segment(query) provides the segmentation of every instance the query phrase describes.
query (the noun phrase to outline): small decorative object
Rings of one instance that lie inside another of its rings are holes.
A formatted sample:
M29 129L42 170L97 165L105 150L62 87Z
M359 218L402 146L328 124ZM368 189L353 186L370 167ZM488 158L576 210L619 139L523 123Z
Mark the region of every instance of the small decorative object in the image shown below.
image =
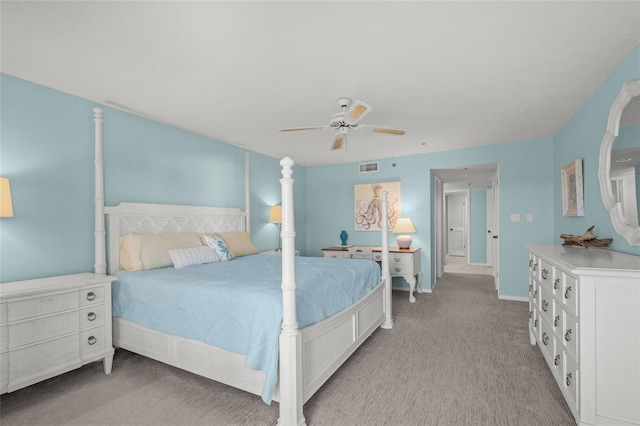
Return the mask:
M563 245L572 245L581 246L586 248L593 247L609 247L613 239L609 238L605 239L599 239L593 234L593 230L595 226L591 226L582 236L577 236L569 234L561 234L560 236L564 241Z
M347 245L347 241L348 235L345 230L342 230L340 234L341 241L343 246L345 246Z
M578 159L566 165L561 169L562 189L562 200L563 216L584 216L583 184L582 165L582 159Z

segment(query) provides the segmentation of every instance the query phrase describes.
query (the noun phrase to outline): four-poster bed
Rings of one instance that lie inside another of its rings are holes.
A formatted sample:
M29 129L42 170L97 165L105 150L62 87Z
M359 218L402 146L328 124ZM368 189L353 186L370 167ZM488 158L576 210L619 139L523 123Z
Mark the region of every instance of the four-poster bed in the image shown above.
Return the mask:
M388 262L388 223L383 220L382 239L382 271L376 269L377 277L371 289L345 308L316 323L300 328L297 291L305 292L305 285L296 281L296 269L313 260L354 263L370 261L314 258L302 259L295 257L295 240L292 168L295 162L286 157L279 163L282 167L282 234L281 276L281 282L277 283L281 310L281 323L277 339L277 383L272 397L280 403L278 425L305 425L302 406L358 347L379 327L390 329L393 325L391 314L391 285ZM107 259L109 274L117 274L120 269L119 239L125 235L138 234L245 232L249 230L249 155L245 155L245 209L187 206L123 203L114 207L104 207L104 186L102 152L102 110L94 107L95 135L96 194L95 199L96 273L107 274ZM268 374L246 367L246 356L196 340L151 329L114 315L113 322L113 337L114 345L244 390L264 397ZM277 257L255 254L260 261L280 261ZM386 217L386 199L382 204L382 217ZM108 238L104 225L105 212L107 216ZM304 293L299 293L304 304Z

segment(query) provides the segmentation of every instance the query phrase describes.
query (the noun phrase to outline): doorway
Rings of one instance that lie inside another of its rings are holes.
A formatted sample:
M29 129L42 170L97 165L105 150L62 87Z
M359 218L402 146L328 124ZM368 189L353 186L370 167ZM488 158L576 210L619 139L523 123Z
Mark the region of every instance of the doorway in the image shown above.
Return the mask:
M498 195L498 164L480 164L451 169L433 169L436 186L434 201L436 216L434 227L436 240L434 245L436 265L435 264L436 280L445 273L469 273L493 275L498 290L498 231L497 226L499 222Z

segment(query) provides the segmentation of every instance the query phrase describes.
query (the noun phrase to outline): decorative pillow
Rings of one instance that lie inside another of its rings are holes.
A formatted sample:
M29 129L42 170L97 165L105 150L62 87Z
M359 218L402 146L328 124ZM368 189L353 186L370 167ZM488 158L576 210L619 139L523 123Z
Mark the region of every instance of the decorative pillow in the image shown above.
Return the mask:
M204 234L202 237L204 242L210 247L214 249L219 257L220 261L228 261L234 259L234 255L227 245L222 237L217 234Z
M120 264L122 268L128 271L146 270L170 266L172 265L172 261L168 253L169 249L195 247L203 245L198 233L174 233L172 234L130 234L120 237L119 242L119 254Z
M188 266L208 263L215 262L220 260L215 250L208 246L200 246L198 247L170 249L168 253L174 265L175 269L180 269Z
M238 257L260 253L252 243L249 234L246 232L222 232L216 234L223 238L229 248L232 252L234 257Z

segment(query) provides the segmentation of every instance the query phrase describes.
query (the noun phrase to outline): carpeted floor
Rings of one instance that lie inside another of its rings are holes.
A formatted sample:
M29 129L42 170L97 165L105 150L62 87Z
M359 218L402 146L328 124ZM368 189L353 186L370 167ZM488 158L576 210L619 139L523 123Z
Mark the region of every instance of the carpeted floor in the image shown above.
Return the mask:
M409 303L405 292L395 292L393 303L395 325L392 330L377 330L365 343L305 405L305 418L311 426L371 425L509 425L563 426L576 424L538 348L529 345L527 330L528 306L521 302L498 300L490 275L448 274L441 278L432 294L418 294L416 304ZM2 426L25 425L276 425L279 404L265 405L258 396L252 395L123 350L116 350L112 375L104 375L101 363L96 363L0 397L0 422Z

